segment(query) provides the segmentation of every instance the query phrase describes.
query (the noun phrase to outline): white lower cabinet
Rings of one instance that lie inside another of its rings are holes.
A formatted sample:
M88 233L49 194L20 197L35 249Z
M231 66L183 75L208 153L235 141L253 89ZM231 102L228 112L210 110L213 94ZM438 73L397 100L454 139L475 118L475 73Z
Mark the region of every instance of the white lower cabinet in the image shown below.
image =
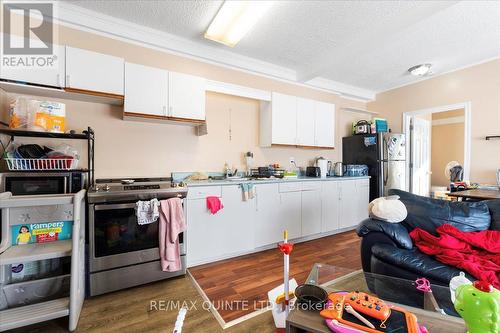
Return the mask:
M279 217L279 209L281 200L279 191L278 190L278 184L274 183L269 184L262 184L256 185L256 211L252 222L255 229L255 246L256 248L268 245L276 242L282 239L283 226Z
M221 191L221 201L225 207L214 215L208 211L206 203L206 198L194 199L188 199L186 204L188 229L187 232L187 250L188 266L192 266L220 259L231 254L239 254L250 251L254 248L254 238L253 213L255 210L255 201L242 201L242 193L239 185L233 185L229 186L222 186Z
M288 230L290 240L354 227L368 216L367 210L369 197L369 179L343 179L328 181L288 182L256 184L256 196L254 200L243 201L240 185L209 186L193 187L189 189L186 205L188 229L187 238L188 267L250 252L262 247L276 244L282 240L284 230ZM206 196L217 196L221 198L224 208L213 216L206 208Z
M341 228L346 228L355 226L364 219L368 217L369 191L369 184L367 179L357 179L355 180L347 180L340 182L340 197L341 205L340 209L339 226Z
M322 230L322 193L321 188L317 190L307 190L301 192L302 196L302 200L301 207L302 209L301 214L302 236L308 236L320 233Z
M358 214L357 219L357 224L365 219L369 217L368 209L369 201L369 179L356 179L357 198L357 202L358 208L357 212Z
M340 182L334 181L322 181L321 200L321 232L330 232L339 229L340 205Z
M294 191L292 192L288 192L280 193L279 217L278 221L280 221L281 229L277 234L278 241L283 239L283 231L288 229L288 236L291 240L297 238L301 236L301 191Z
M347 180L341 182L339 192L341 204L340 210L339 223L339 228L345 228L350 227L356 224L358 214L357 209L357 199L356 197L357 193L356 188L356 184L354 180Z

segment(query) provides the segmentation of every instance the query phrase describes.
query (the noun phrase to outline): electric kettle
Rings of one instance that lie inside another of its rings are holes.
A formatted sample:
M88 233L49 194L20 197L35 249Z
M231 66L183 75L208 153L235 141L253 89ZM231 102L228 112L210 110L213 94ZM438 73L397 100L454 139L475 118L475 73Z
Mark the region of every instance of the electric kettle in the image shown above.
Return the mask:
M323 158L324 157L320 157L316 159L316 166L319 167L320 171L320 176L321 178L325 178L328 176L330 167L331 167L331 163L330 161Z
M339 177L343 177L346 170L346 166L341 162L336 162L334 165L334 176Z

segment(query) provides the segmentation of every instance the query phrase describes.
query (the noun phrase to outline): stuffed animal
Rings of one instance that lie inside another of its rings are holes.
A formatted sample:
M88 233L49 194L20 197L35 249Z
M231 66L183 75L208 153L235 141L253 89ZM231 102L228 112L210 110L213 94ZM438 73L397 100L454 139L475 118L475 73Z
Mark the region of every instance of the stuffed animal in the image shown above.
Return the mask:
M404 220L407 216L407 210L404 204L399 200L399 196L396 195L392 196L378 198L369 203L369 213L370 217L376 219L392 223L398 223Z
M500 291L496 289L490 284L484 281L475 281L472 285L468 284L464 284L459 286L456 291L456 299L454 306L456 310L465 321L469 333L496 333L500 332Z

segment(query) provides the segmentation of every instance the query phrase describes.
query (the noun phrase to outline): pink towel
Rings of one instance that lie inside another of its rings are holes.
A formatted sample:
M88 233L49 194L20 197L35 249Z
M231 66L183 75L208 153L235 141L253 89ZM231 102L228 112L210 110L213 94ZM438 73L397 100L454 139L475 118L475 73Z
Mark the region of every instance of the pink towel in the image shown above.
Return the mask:
M210 197L206 197L207 210L208 208L210 210L211 214L215 214L224 207L221 202L219 198L215 196L208 196Z
M159 234L159 248L161 265L162 271L172 272L180 270L182 268L180 254L179 238L178 237L180 233L186 230L186 224L181 199L177 198L172 198L170 199L160 201Z

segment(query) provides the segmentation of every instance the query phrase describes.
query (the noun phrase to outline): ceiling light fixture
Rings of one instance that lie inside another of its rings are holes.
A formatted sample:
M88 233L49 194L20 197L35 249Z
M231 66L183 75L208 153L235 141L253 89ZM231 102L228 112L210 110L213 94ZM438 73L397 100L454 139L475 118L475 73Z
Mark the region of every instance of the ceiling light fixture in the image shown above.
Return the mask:
M258 21L272 5L272 1L225 1L205 33L204 37L211 40L224 44L233 48Z
M414 66L408 69L408 72L413 75L416 76L423 76L432 74L431 70L432 64L428 63L424 64L422 64Z

